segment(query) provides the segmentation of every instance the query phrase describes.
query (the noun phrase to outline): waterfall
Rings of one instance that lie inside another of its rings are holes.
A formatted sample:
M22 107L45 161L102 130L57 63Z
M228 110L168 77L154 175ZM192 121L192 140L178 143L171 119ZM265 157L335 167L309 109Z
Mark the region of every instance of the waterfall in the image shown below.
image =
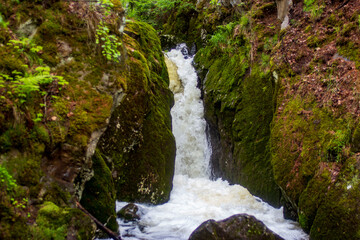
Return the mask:
M151 206L143 204L138 204L141 210L141 219L137 222L125 223L118 219L123 239L132 240L142 239L153 240L186 240L195 228L208 219L222 220L234 214L245 213L254 216L263 222L273 231L288 240L297 240L308 239L307 235L301 230L297 223L283 219L282 209L275 209L260 199L251 195L246 188L239 185L230 185L225 181L219 179L215 181L210 181L209 166L210 148L206 140L205 128L206 123L203 117L204 111L202 102L200 98L201 93L197 87L197 76L192 64L192 58L183 56L184 45L180 45L165 55L177 66L170 66L169 74L172 79L170 86L174 93L175 104L171 111L173 124L173 131L177 144L177 152L172 192L168 203L156 206ZM117 203L118 210L128 203ZM173 71L177 71L179 82L176 75Z

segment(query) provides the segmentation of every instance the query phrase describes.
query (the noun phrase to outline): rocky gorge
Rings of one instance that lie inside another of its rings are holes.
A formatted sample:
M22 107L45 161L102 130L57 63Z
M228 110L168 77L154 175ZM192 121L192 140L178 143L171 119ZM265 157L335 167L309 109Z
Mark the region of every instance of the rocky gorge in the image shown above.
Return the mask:
M360 137L359 113L360 109L360 2L353 0L302 0L286 1L250 0L219 1L197 0L176 1L168 10L148 16L143 12L125 20L124 6L132 7L133 1L101 1L101 5L78 1L28 1L4 0L0 3L0 180L0 239L92 239L96 234L94 221L75 206L79 203L101 222L114 232L118 231L115 209L115 200L153 204L162 204L169 200L174 174L176 145L172 131L170 110L174 103L173 95L169 89L169 76L162 51L183 41L196 53L194 63L198 73L207 124L207 132L212 148L210 164L212 179L222 178L232 184L241 184L252 193L275 207L283 206L286 217L297 221L312 239L360 239L359 185Z

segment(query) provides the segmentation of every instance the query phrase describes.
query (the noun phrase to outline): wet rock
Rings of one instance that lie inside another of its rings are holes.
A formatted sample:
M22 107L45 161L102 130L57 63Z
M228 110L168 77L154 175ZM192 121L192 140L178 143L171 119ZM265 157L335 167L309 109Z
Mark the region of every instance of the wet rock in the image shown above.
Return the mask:
M139 220L140 219L139 212L139 207L136 205L132 203L125 205L120 211L117 212L117 216L120 218L125 220L125 222L134 221Z
M68 57L72 52L73 51L71 47L68 43L64 41L58 40L57 43L58 51L60 55L64 58Z
M126 31L139 35L141 39L140 43L144 44L139 52L128 52L142 60L129 63L128 67L131 78L127 79L124 93L119 94L112 111L107 129L101 136L97 145L100 157L104 159L114 179L117 200L144 202L155 204L166 202L169 198L172 185L176 147L174 138L171 131L171 120L170 109L173 103L173 95L168 88L169 80L163 54L161 50L160 41L154 29L145 23L129 22L126 27ZM135 39L128 38L136 44L140 44Z
M169 89L174 93L179 93L184 91L184 88L180 79L177 72L178 68L177 68L176 64L166 57L165 58L165 62L168 70L170 82Z
M282 238L267 228L262 222L258 220L254 217L246 214L237 214L239 215L234 215L224 220L218 221L213 220L209 220L203 223L193 232L189 238L189 240L235 240L239 239L244 240L248 239L257 240L267 240L271 239L276 240L280 240L284 238Z

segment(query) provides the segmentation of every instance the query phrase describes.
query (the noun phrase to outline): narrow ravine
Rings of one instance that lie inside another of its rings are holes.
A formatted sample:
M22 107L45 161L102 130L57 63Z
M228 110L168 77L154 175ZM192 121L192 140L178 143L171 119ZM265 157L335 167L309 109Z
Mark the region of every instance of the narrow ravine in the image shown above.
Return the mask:
M138 204L141 209L141 219L136 223L125 223L119 219L122 238L130 240L134 239L163 240L187 239L194 229L208 219L220 220L239 213L246 213L254 216L265 223L269 228L287 240L309 239L307 235L301 230L297 223L283 219L282 209L276 209L250 194L248 190L239 185L230 185L225 181L219 179L215 181L210 181L209 165L210 148L206 140L203 103L200 98L200 91L197 87L197 76L192 64L193 59L189 57L185 58L181 51L184 45L180 45L175 49L165 54L176 66L180 81L173 81L171 87L174 92L175 104L172 110L173 132L175 136L177 145L177 151L175 173L171 195L169 202L163 205L153 206ZM117 211L128 203L117 203Z

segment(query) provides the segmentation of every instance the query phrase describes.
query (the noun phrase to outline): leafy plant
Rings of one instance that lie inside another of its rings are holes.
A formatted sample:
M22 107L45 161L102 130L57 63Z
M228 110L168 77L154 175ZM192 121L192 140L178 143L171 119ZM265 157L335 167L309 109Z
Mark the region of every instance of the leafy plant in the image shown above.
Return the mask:
M31 42L31 40L27 38L24 38L20 40L11 40L6 44L13 47L18 50L17 51L21 53L25 51L26 50L28 50L33 53L37 53L41 51L43 48L40 46L38 46Z
M0 165L0 185L2 189L6 189L7 191L11 191L15 189L17 186L15 179L8 173L7 169Z
M26 198L22 198L22 200L17 200L13 198L10 199L13 206L17 208L25 209L28 202L28 199Z
M110 61L119 62L121 55L119 48L122 44L122 42L114 35L110 34L110 30L106 25L105 21L101 20L97 26L95 37L96 44L100 44L101 50L102 55L108 60ZM109 16L112 12L114 10L119 8L123 8L120 0L100 0L100 5L103 7L105 16Z
M21 73L14 71L13 73L15 76L12 82L12 87L14 90L14 92L20 100L20 103L24 103L26 100L26 98L30 96L32 92L40 92L41 88L40 87L44 85L47 85L51 83L55 80L57 80L59 85L62 86L69 83L60 76L54 76L50 74L50 67L39 67L35 69L35 73L26 73L25 76L21 76ZM47 91L41 91L41 95L46 95Z
M57 81L57 85L59 85L59 89L68 83L63 77L59 76L51 75L49 67L37 67L34 72L27 72L24 74L20 72L13 71L11 76L4 74L0 74L0 88L2 88L3 93L0 99L5 99L7 93L7 97L13 99L15 103L20 106L26 103L33 93L39 93L43 96L48 95L49 91L48 87L52 82ZM33 120L33 121L38 122L42 120L43 114L38 112ZM40 102L40 107L44 107L44 104Z
M110 61L119 62L121 55L121 54L118 48L121 47L122 44L115 35L113 35L109 34L110 31L103 21L101 21L98 26L97 30L96 31L96 44L101 44L102 53L106 58L106 59Z
M229 39L230 38L234 28L237 24L236 22L231 22L230 24L218 26L216 31L214 35L210 38L209 42L214 45L221 44L227 44Z
M305 3L304 10L304 11L309 12L310 12L310 14L313 19L317 19L322 15L323 11L323 6L319 6L317 3L317 0L304 0L304 5Z
M112 0L100 0L100 4L105 10L105 15L107 16L111 14L111 10L114 8L114 4Z
M349 137L346 131L338 130L334 133L334 137L330 140L329 144L328 153L330 161L336 160L334 161L339 162L341 161L341 155L342 151L349 139Z
M42 51L43 49L43 47L37 45L27 38L22 38L24 39L17 40L13 39L8 42L7 45L15 49L15 51L19 53L20 54L25 54L28 58L34 62L36 62L41 65L42 64L42 60L38 58L38 53Z

